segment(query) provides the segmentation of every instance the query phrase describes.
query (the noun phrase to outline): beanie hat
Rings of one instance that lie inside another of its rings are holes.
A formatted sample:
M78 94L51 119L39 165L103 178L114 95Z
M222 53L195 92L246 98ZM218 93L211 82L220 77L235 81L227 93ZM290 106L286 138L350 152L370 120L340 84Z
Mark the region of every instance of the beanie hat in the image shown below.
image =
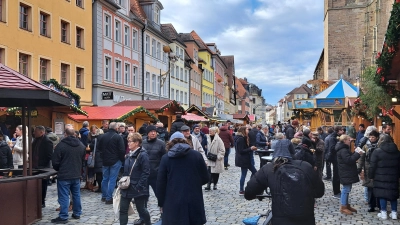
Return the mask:
M312 144L310 139L305 137L303 137L302 142L302 144L308 146L306 147L311 147Z
M156 126L152 125L150 125L146 127L146 134L147 134L152 131L156 131L157 130Z
M299 121L297 120L293 120L291 124L294 126L295 126L299 125Z
M180 130L181 131L191 130L189 129L191 128L185 125L183 125Z
M181 132L177 131L176 132L172 134L169 141L171 141L176 138L186 139L185 138L184 136Z
M198 125L197 124L193 125L192 129L193 128L194 129L201 126Z

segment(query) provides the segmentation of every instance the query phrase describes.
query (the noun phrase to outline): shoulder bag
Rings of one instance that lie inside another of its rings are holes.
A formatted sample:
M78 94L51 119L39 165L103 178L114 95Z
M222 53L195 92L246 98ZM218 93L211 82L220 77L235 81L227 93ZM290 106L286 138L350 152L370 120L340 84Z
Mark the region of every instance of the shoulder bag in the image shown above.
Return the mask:
M209 161L215 161L213 162L217 161L217 155L212 153L209 151L207 154L207 159L211 160Z
M94 150L92 154L91 152L88 158L87 163L87 164L89 168L94 168L95 166L95 156L97 144L97 138L95 138Z
M128 176L123 176L118 182L118 187L121 189L125 189L129 188L130 184L130 176L137 161L138 161L140 154L139 152L138 156L135 161L132 167Z

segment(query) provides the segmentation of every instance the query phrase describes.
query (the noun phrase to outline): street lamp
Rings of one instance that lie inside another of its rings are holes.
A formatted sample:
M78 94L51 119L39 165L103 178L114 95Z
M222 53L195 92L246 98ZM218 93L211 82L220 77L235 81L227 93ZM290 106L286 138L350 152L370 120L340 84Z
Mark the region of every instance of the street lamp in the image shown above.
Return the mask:
M169 67L167 71L163 74L162 73L160 68L160 79L159 96L159 101L161 98L161 90L165 83L167 77L170 73L171 69L171 64L174 65L174 64L178 59L176 55L174 54L169 46L164 46L163 51L166 53L168 53L169 63Z

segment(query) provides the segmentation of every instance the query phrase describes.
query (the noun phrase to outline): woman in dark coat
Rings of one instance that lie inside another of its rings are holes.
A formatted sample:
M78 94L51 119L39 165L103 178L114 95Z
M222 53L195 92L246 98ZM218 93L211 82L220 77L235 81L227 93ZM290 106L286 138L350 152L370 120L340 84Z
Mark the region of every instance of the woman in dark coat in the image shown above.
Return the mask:
M335 147L337 157L338 165L338 169L340 180L341 185L342 183L341 200L341 205L340 212L347 215L352 215L353 213L358 211L351 207L348 200L351 189L353 183L359 182L359 179L357 169L357 165L356 163L362 153L362 152L358 153L356 152L352 153L350 149L351 138L347 135L341 135L338 142Z
M373 153L371 157L370 164L370 168L369 172L368 177L373 180L373 190L375 197L379 198L380 202L381 212L377 215L382 219L387 219L387 201L390 201L392 212L390 215L392 219L397 219L397 200L399 197L399 185L400 153L396 145L392 141L390 135L382 135L378 143L378 147Z
M103 176L102 171L102 166L103 166L101 153L100 149L97 144L102 135L103 134L104 134L102 129L98 129L96 125L92 125L90 131L88 141L90 142L89 144L90 152L95 155L94 156L95 164L94 163L94 168L89 168L88 171L88 177L94 176L93 185L92 183L92 188L89 188L89 190L97 192L101 192L101 185ZM96 182L98 185L97 189L96 186ZM95 151L95 147L96 145L96 149Z
M120 211L120 225L126 225L128 222L128 211L130 203L133 197L141 222L142 220L145 225L151 225L150 215L147 209L147 203L149 195L149 189L148 178L150 174L150 167L149 158L146 150L141 147L142 141L142 136L138 133L132 133L128 135L128 145L130 152L125 156L124 171L123 176L130 176L130 184L129 188L121 190Z
M206 224L206 220L202 188L202 185L208 183L209 177L206 165L202 156L198 151L192 150L181 132L176 132L170 137L170 141L166 147L168 152L162 157L158 172L157 183L158 203L162 211L162 225L201 225Z
M305 161L308 162L314 169L315 163L313 153L310 149L310 148L312 145L311 139L303 137L302 139L302 143L298 145L295 149L295 152L294 159L299 160Z
M240 167L241 169L240 188L239 195L244 195L244 185L245 179L247 175L247 171L250 170L253 176L257 171L254 166L251 162L251 154L252 156L254 150L257 150L257 147L253 146L249 147L248 129L243 126L239 128L239 129L235 136L235 148L236 152L235 159L235 166Z
M2 131L0 129L0 169L14 169L12 152L11 151L10 147L7 142L6 142Z

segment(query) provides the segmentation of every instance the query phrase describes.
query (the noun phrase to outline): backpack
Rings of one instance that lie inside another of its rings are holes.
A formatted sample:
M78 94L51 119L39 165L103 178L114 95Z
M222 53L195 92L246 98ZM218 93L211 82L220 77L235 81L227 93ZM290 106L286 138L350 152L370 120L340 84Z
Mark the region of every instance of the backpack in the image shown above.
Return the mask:
M279 210L273 211L273 214L279 217L298 218L302 218L310 212L310 206L312 207L311 211L313 211L313 198L314 194L312 188L310 188L311 180L309 176L303 171L299 164L286 163L280 166L275 172L275 182L274 182L276 193L272 193L272 203L280 205Z

